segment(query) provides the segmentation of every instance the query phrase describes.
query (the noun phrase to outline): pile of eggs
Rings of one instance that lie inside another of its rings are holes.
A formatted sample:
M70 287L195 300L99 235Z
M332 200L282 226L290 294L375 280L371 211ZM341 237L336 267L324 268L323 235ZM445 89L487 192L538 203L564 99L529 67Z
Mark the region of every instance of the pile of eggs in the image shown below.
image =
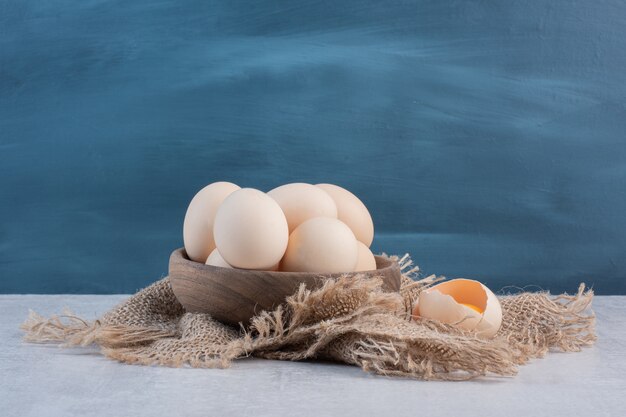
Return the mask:
M296 183L283 185L266 193L252 188L242 188L230 182L216 182L205 187L194 196L185 215L183 234L185 250L189 259L218 267L278 271L332 273L376 270L375 258L369 248L373 240L374 230L372 218L366 207L354 194L336 185Z
M266 193L252 188L242 188L230 182L216 182L205 187L194 196L185 215L183 233L185 250L189 259L217 267L277 271L336 273L376 270L376 261L370 249L374 234L372 218L366 207L354 194L336 185L296 183L283 185ZM466 279L455 279L431 287L421 292L411 314L416 321L422 318L455 325L483 337L493 337L501 326L502 310L497 297L480 282Z

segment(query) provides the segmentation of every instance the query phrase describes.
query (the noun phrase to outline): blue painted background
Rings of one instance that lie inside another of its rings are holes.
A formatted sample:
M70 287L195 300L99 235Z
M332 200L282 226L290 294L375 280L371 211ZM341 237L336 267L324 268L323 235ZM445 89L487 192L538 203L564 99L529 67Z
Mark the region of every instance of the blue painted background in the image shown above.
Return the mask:
M396 253L410 252L425 272L478 278L493 287L535 285L554 291L574 291L581 280L594 285L598 293L626 294L626 3L620 0L462 1L293 1L0 0L0 292L85 293L130 292L166 274L169 251L182 245L182 223L187 204L196 191L207 183L223 179L265 190L293 181L338 183L357 193L370 208L376 224L375 250Z

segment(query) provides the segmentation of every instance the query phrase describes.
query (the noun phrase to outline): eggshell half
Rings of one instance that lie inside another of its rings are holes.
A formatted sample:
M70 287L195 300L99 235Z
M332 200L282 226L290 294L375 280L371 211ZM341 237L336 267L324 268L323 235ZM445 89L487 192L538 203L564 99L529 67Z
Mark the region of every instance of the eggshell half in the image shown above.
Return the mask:
M493 337L500 328L502 320L502 311L500 303L495 294L480 282L467 279L455 279L434 286L421 292L413 311L413 315L440 321L444 323L453 324L463 329L475 331L479 335L486 338ZM482 313L478 312L463 304L467 304L477 307Z
M495 335L501 327L503 315L501 305L496 295L490 290L487 287L483 286L487 294L487 306L483 314L483 319L477 324L476 331L481 335L489 338L495 336Z
M358 248L356 238L348 226L336 219L325 217L317 217L306 221L301 224L291 233L287 250L281 264L281 270L286 271L331 273L340 272L353 272L356 265L358 256Z
M184 219L183 232L184 247L188 257L194 261L204 263L215 248L215 243L213 233L213 229L214 221L218 208L225 198L235 191L240 189L240 187L230 182L215 182L203 188L194 196L189 205Z
M290 233L299 225L310 218L319 217L326 217L337 218L337 207L332 197L322 189L311 184L301 183L291 183L276 188L266 193L277 202L282 209L284 213L288 223Z
M376 270L377 269L376 262L374 255L366 245L359 241L357 241L358 249L358 254L357 263L355 269L356 272Z
M206 265L210 265L219 267L228 268L234 268L226 262L220 254L218 250L214 249L209 256L206 261Z
M373 241L374 229L372 218L368 210L361 200L356 197L353 193L341 187L330 184L317 184L316 186L327 192L332 197L336 204L338 213L337 218L350 227L357 239L369 247Z
M276 201L261 191L249 188L245 188L234 192L223 201L216 214L214 226L214 236L217 249L226 262L236 268L269 270L280 261L284 254L287 247L289 236L287 220L282 210Z

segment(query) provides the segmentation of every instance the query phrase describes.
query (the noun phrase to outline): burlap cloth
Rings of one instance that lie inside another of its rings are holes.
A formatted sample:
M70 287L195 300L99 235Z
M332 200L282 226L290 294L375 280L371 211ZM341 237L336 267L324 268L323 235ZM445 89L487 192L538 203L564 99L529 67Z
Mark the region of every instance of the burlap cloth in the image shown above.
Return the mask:
M128 364L205 367L226 367L235 359L251 356L270 359L289 360L317 359L339 361L379 374L428 379L462 380L485 375L514 376L518 366L551 350L576 351L595 342L594 315L590 309L593 293L581 284L576 295L551 296L547 293L522 293L500 297L504 315L502 327L494 339L485 340L451 326L423 319L412 321L410 315L411 307L420 291L440 279L432 276L416 281L416 270L406 256L401 261L403 269L401 293L386 293L381 291L381 279L367 279L360 276L327 281L322 288L311 291L303 286L274 311L264 312L253 318L248 327L234 328L214 320L206 314L186 313L172 291L167 277L138 292L96 321L89 322L70 313L45 318L32 311L22 327L28 342L53 343L69 346L97 344L105 356Z

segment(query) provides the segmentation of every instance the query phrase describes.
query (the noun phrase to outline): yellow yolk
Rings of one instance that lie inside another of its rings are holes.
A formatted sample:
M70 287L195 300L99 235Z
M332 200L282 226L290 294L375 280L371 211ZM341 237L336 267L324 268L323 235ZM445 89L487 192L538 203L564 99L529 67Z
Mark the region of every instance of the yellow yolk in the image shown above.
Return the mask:
M460 303L460 304L465 306L479 313L480 314L484 313L483 312L480 308L474 305L466 303Z

